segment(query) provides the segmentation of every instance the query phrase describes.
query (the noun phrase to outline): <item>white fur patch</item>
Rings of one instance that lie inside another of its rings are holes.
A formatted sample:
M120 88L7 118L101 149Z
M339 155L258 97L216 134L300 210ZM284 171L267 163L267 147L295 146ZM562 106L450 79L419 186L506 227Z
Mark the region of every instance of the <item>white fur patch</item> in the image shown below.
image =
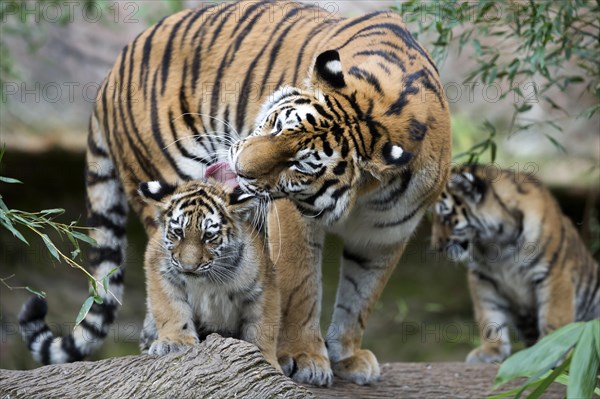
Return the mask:
M156 194L160 191L161 187L160 183L157 181L152 181L147 184L147 185L149 192L153 194Z
M474 176L470 173L466 172L462 174L465 178L471 182L474 182Z
M329 70L331 73L336 74L341 73L342 71L342 65L340 61L338 60L334 60L326 63L325 68Z
M391 156L396 159L399 159L402 155L404 151L401 146L393 145L392 148L391 152Z

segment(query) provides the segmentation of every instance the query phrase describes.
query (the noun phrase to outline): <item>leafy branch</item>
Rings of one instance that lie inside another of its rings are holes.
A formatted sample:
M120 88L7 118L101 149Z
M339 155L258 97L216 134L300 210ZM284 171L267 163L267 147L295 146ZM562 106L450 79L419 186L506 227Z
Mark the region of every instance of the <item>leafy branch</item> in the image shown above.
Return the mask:
M536 399L542 396L543 392L555 381L567 386L567 398L591 398L593 394L600 395L600 388L596 387L600 380L597 374L599 369L600 361L600 319L587 322L572 323L562 327L549 334L533 346L517 353L508 358L501 366L497 374L495 389L508 382L523 377L528 378L526 382L516 388L488 397L488 399L499 399L509 397L519 398L528 390L533 390L527 394L526 399Z
M2 195L0 195L0 225L12 233L14 237L25 244L30 245L28 241L18 228L26 228L42 240L51 256L60 263L64 261L68 265L79 270L84 273L90 283L90 293L77 316L76 325L82 321L94 302L101 304L103 300L99 291L99 284L103 287L104 291L114 297L116 301L120 303L118 298L108 289L108 279L118 268L113 269L99 281L82 266L77 262L81 255L80 241L93 246L97 245L95 239L81 232L92 229L87 227L77 226L75 220L68 224L57 222L55 218L65 213L64 209L55 208L42 210L37 212L29 212L8 208ZM66 237L71 244L73 248L70 254L65 254L49 236L46 232L49 228L54 230L60 238ZM8 276L0 280L6 286L10 289L23 288L41 297L46 297L45 293L33 289L29 287L11 287L5 282L14 276ZM8 177L0 176L0 182L8 184L23 184L19 180ZM0 164L5 152L5 147L0 152Z
M470 48L470 57L476 64L464 79L466 84L476 79L485 84L503 84L509 88L501 93L500 100L514 96L513 113L508 130L508 136L520 131L524 131L540 124L547 124L562 132L562 127L548 120L529 122L520 117L532 108L532 103L542 102L568 119L577 118L592 118L600 109L600 41L600 2L589 0L526 2L517 2L510 0L490 1L484 0L468 1L441 0L437 2L425 2L410 0L393 7L411 27L415 36L427 35L432 55L438 63L442 62L453 48L460 57L466 48ZM589 93L597 100L589 107L581 106L572 113L563 108L552 98L551 90L563 92L573 87L584 87L580 94ZM560 150L565 150L554 137L546 133L546 137ZM492 150L496 147L488 145L487 149Z

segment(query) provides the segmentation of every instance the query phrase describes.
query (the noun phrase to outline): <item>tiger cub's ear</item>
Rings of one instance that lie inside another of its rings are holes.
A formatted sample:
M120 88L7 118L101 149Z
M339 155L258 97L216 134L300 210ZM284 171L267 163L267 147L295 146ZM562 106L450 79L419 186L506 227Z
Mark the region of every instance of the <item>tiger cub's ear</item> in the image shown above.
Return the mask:
M145 182L140 184L138 188L138 192L142 198L145 202L153 205L164 204L166 200L175 190L176 186L166 183L157 181L153 181L149 182Z
M474 173L468 170L462 170L453 172L448 183L448 188L456 195L462 198L466 201L476 204L480 203L483 199L487 190L487 185L485 181Z
M341 62L339 54L337 50L327 50L317 56L313 70L313 80L336 89L342 88L346 86Z
M259 201L257 196L244 192L238 187L228 194L228 208L231 212L241 214L245 213L251 210L258 205Z

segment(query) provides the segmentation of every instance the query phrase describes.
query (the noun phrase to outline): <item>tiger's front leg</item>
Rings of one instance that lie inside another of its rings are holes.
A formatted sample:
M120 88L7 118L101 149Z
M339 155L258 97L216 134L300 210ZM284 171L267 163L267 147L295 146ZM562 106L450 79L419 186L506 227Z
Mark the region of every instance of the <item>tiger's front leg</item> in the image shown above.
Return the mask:
M374 354L369 350L361 349L361 343L366 324L373 307L378 299L401 256L407 243L403 243L396 246L372 248L362 248L358 246L345 246L341 262L341 271L332 321L326 337L328 351L334 374L339 377L361 385L373 383L380 378L380 370L378 362Z
M186 302L186 295L183 288L172 282L161 274L160 263L166 257L149 244L145 256L145 269L147 281L148 305L152 317L147 316L144 323L148 322L148 326L144 325L144 333L158 337L149 345L148 354L153 355L164 355L181 350L186 347L195 345L199 342L195 330L191 306ZM159 239L159 233L155 233L152 239ZM157 331L152 333L152 321Z
M321 386L331 386L333 376L324 341L320 331L321 293L321 260L324 232L317 226L307 223L301 216L294 205L287 200L276 200L269 214L269 243L271 258L277 270L281 302L281 319L277 350L278 360L285 375L298 382Z

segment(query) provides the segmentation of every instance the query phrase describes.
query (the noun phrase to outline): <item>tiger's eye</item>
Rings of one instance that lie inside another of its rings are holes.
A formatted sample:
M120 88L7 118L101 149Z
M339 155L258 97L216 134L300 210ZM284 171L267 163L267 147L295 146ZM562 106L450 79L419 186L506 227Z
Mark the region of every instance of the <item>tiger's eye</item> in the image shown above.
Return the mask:
M208 241L216 237L217 233L215 232L208 232L208 231L204 233L204 240L207 241Z
M183 230L180 228L176 228L172 230L172 233L177 236L180 237L184 236L183 235Z

